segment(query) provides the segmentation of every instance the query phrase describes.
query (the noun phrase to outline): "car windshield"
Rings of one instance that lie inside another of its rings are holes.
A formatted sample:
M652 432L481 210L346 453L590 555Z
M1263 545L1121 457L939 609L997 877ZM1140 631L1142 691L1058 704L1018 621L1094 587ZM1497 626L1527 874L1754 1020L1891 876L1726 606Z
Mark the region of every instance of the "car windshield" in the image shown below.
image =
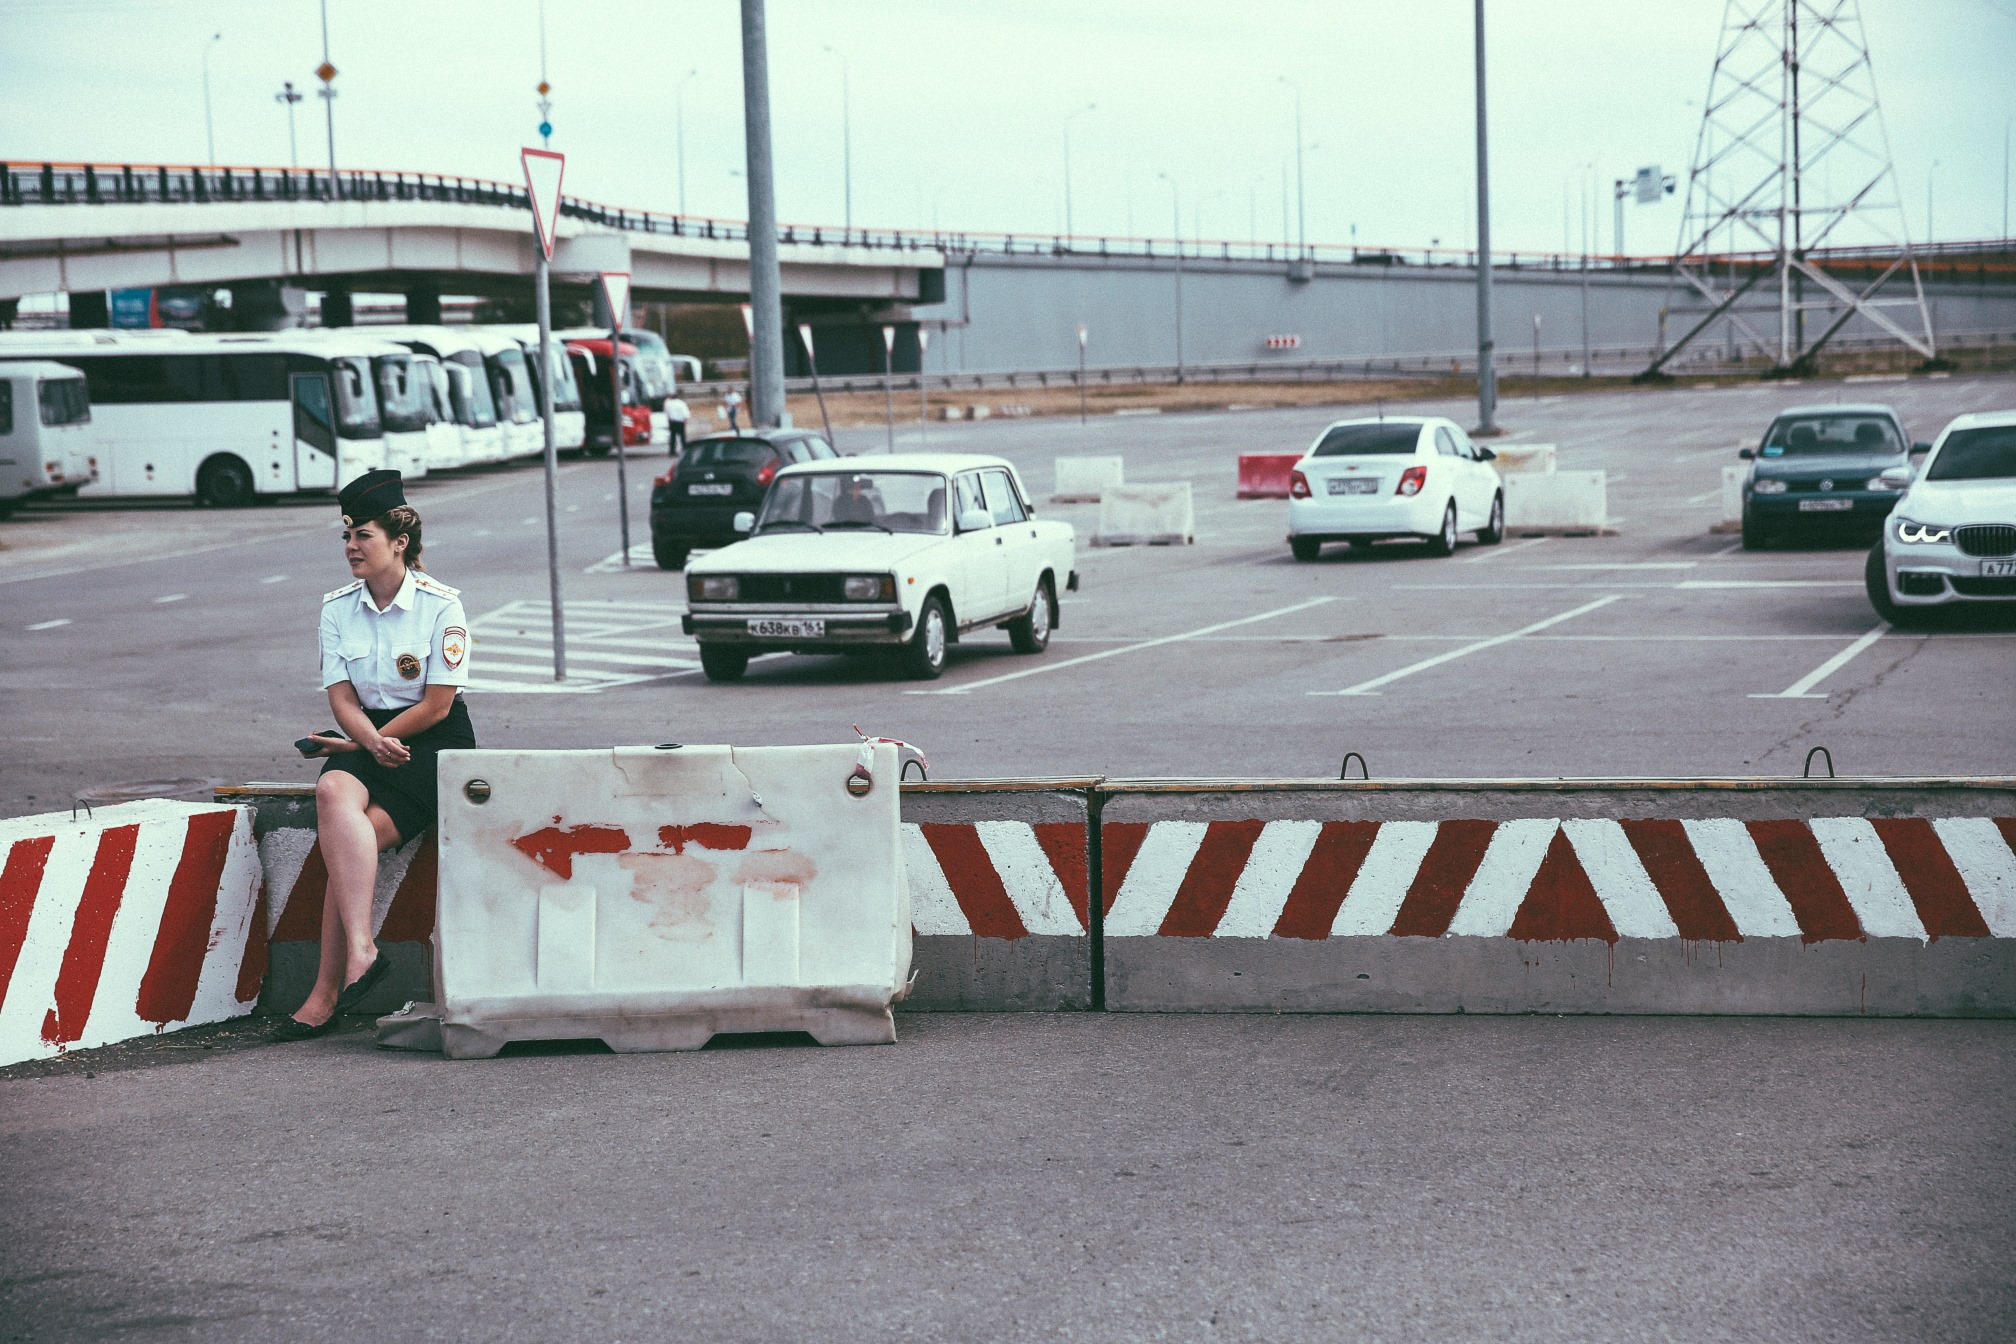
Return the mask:
M2016 426L1994 427L1957 431L1949 435L1925 473L1927 480L1979 480L2016 478Z
M1904 450L1896 425L1886 417L1867 415L1832 415L1781 418L1772 425L1762 445L1762 456L1859 454L1893 456L1902 454Z
M769 461L777 450L767 441L754 438L702 439L689 445L681 460L681 467L717 469L723 468L754 469Z
M1326 431L1311 455L1321 457L1395 454L1413 454L1420 437L1420 425L1405 423L1363 423L1336 426Z
M945 477L935 473L886 471L812 472L783 477L770 489L757 528L803 524L826 530L858 529L943 535L947 529Z

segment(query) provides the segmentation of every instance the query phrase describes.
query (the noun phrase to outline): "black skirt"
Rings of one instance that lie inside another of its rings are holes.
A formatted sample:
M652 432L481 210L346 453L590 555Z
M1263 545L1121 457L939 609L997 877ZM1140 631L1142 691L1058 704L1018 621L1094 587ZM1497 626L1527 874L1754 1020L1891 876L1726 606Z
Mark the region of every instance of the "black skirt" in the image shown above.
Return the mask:
M464 700L458 694L448 714L439 723L404 742L411 754L409 762L396 768L384 768L366 750L347 751L326 759L321 772L340 771L354 775L365 784L371 802L382 808L394 823L402 845L433 825L437 815L438 751L476 747L473 728ZM365 713L375 727L382 727L407 709L365 709Z

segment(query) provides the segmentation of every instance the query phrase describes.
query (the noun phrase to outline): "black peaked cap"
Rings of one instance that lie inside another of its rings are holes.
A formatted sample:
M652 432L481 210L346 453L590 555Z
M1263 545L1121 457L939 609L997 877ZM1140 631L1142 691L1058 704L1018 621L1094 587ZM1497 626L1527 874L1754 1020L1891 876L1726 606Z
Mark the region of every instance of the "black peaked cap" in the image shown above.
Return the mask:
M406 504L401 473L395 470L372 470L362 474L343 487L339 493L339 508L346 522L358 523L380 517L396 507Z

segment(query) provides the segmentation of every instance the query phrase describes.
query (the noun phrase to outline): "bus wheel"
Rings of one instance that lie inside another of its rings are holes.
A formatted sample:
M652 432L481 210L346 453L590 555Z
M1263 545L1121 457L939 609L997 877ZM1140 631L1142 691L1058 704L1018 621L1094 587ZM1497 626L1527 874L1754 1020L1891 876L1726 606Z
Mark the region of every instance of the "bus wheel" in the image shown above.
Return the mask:
M205 505L218 508L234 508L249 504L254 497L255 489L252 473L247 465L235 457L221 456L206 462L197 474L196 500Z

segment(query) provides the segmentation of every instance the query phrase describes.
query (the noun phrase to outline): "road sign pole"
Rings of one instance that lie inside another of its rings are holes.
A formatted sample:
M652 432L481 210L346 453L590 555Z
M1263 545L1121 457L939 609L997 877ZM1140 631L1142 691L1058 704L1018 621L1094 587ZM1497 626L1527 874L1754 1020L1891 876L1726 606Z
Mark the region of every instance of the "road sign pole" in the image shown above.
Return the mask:
M893 369L893 347L895 328L891 325L884 325L881 329L885 348L885 372L884 379L885 401L885 415L887 434L887 452L894 453L894 431L892 379Z
M920 442L928 442L928 396L924 355L928 345L928 330L920 323L918 330L919 354L919 371L918 375L920 404Z
M535 302L538 332L544 448L545 503L553 650L554 681L565 681L565 642L562 588L557 545L557 457L554 402L553 344L550 299L550 266L542 249L536 260Z
M810 324L800 322L797 327L806 355L816 398L820 410L822 425L828 445L838 448L832 432L817 366L816 353L812 331ZM750 312L745 305L745 318Z
M624 442L624 415L620 361L621 330L629 313L630 277L629 273L605 272L600 275L601 291L608 309L611 327L609 368L612 392L612 446L617 468L621 555L625 569L631 565L631 545L628 509L626 457Z

